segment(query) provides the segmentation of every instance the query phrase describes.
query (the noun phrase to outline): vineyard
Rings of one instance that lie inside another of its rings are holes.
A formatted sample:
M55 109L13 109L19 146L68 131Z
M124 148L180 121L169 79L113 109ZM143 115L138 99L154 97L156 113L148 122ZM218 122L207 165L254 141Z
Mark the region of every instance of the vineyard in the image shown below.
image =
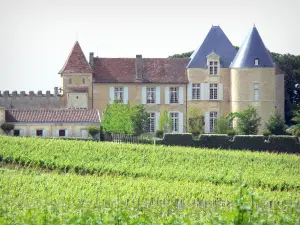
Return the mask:
M260 152L211 150L194 148L106 143L30 138L17 138L0 136L0 224L232 224L296 224L300 224L300 157L296 155L264 153Z

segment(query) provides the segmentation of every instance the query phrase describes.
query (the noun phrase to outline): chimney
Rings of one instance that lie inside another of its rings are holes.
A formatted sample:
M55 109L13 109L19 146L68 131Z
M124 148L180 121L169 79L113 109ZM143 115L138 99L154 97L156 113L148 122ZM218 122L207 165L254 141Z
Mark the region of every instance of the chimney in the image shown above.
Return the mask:
M57 96L58 94L58 87L54 87L54 96Z
M94 65L94 53L92 52L90 52L89 57L89 63L90 67L92 67L93 69Z
M136 55L135 67L136 71L136 79L140 79L140 81L143 77L143 62L142 55Z

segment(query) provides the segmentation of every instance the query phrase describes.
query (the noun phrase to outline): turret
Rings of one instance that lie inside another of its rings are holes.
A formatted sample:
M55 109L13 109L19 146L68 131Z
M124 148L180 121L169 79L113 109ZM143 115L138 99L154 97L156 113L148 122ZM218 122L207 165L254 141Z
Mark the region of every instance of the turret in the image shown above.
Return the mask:
M78 41L76 41L63 67L59 73L61 74L62 86L61 90L63 94L64 103L66 106L66 108L91 108L92 102L91 103L92 95L92 77L93 71L91 67L94 64L89 64L80 46ZM90 61L92 61L93 56L91 53L90 57Z
M265 125L271 113L273 113L275 109L275 65L269 52L265 46L256 27L254 26L249 33L230 66L231 70L231 112L238 112L246 109L250 105L255 107L261 118L261 125L259 129L259 133L262 133Z

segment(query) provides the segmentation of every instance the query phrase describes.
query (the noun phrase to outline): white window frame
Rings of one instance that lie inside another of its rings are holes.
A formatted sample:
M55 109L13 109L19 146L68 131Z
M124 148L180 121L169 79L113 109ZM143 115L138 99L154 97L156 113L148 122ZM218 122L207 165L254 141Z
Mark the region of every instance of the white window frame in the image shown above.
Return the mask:
M256 58L254 60L254 65L257 66L259 65L259 60L260 59Z
M216 118L217 120L218 113L215 111L211 112L209 112L209 131L210 133L214 133L215 124Z
M146 87L146 103L149 104L155 104L156 102L156 87Z
M260 94L259 83L254 83L253 86L254 101L259 101L260 99Z
M147 132L151 133L155 133L156 129L156 113L154 112L149 112L149 118L148 116L149 120L149 131Z
M209 74L212 75L218 75L219 73L219 61L216 61L210 60L208 64L209 66Z
M114 87L114 100L118 103L123 103L124 101L124 87Z
M169 96L170 99L169 100L170 104L178 104L179 102L179 87L170 87L169 90L170 96L169 94L170 98Z
M201 84L199 83L194 83L196 84L192 84L192 100L201 100Z
M171 132L174 133L178 133L180 129L179 128L179 112L170 112L171 122L172 120L171 125Z
M210 83L209 86L209 99L212 100L218 100L218 84L216 83Z

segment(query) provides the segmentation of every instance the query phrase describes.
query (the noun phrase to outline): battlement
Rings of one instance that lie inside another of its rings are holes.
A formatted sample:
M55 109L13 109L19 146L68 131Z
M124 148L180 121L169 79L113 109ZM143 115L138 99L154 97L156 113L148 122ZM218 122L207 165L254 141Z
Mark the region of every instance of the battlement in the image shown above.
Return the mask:
M25 96L34 97L51 97L62 96L58 93L58 89L56 86L53 93L50 92L50 90L48 90L44 93L40 90L36 92L32 91L30 91L27 93L24 91L20 91L20 93L17 92L19 91L14 91L11 93L8 91L7 90L2 93L0 90L0 97L27 97Z

